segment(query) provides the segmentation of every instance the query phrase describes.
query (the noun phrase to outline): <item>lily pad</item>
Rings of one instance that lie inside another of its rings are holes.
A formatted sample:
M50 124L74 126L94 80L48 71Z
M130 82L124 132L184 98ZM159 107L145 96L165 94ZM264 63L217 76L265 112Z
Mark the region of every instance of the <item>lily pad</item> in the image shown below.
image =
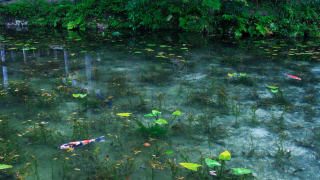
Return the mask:
M182 113L178 110L172 113L174 114L171 115L176 115L180 116L181 114Z
M271 89L271 92L276 93L279 91L276 89Z
M245 76L247 74L245 73L240 73L240 76Z
M157 115L154 114L147 114L143 116L150 117L152 116L152 117Z
M269 88L273 89L277 89L279 87L271 86L266 86Z
M83 98L88 95L86 94L80 94L80 97Z
M201 167L203 165L198 164L188 163L181 163L179 164L186 168L192 170L197 171L197 167Z
M133 113L118 113L115 115L124 116L129 116Z
M222 165L218 162L214 160L207 158L206 157L205 161L207 165L211 168L213 168L215 166L220 166Z
M230 160L231 158L231 154L227 151L225 151L219 155L219 159L222 160Z
M156 122L154 123L161 124L159 125L164 124L168 124L168 122L164 119L159 119L154 121Z
M73 94L73 97L78 98L80 95L81 94Z
M230 168L236 172L232 173L237 175L242 174L247 174L255 172L249 169L241 168Z
M171 150L167 150L166 153L169 154L173 154L175 152Z
M0 169L4 169L11 168L14 167L10 165L0 164Z
M156 46L156 44L149 44L146 46Z
M183 49L189 49L185 47L186 48L180 48Z
M156 114L160 114L162 113L156 110L152 110L152 114L158 115Z

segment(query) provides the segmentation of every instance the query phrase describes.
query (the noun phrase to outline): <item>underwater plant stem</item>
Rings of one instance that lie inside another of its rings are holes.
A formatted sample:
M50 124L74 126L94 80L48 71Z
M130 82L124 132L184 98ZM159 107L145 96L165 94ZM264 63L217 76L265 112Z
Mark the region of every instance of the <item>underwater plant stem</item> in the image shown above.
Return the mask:
M176 117L176 116L167 124L166 131L168 129L171 124L172 124Z

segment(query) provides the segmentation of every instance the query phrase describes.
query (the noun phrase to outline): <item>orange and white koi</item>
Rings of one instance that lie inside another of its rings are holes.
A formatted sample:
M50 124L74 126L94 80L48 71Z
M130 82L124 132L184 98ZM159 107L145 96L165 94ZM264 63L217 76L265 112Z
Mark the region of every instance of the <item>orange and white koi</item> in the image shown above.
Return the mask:
M87 144L94 142L105 142L105 140L101 139L106 136L102 136L100 137L95 139L85 140L72 142L66 143L58 147L58 149L67 149L77 147L81 147Z
M283 74L290 78L294 79L301 80L301 78L296 76L290 75L283 72L281 73Z

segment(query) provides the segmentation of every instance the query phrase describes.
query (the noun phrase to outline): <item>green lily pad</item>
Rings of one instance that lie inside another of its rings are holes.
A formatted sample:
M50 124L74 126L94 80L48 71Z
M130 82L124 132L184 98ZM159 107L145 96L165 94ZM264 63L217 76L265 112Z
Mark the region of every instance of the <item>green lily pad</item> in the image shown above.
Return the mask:
M83 98L88 95L86 94L80 94L80 97Z
M225 151L219 155L219 159L222 160L230 160L231 158L231 154L227 151Z
M4 169L11 168L14 167L10 165L0 164L0 169Z
M149 44L146 46L156 46L156 44Z
M73 97L78 98L80 95L81 94L73 94Z
M289 46L286 44L280 44L280 46Z
M186 48L180 48L183 49L189 49L185 47Z
M156 110L152 110L152 114L157 115L162 113Z
M159 47L167 47L167 45L159 45Z
M307 44L313 44L315 42L308 41Z
M247 74L245 73L240 73L240 76L245 76Z
M150 117L152 116L152 117L157 115L154 114L147 114L143 116Z
M181 163L179 164L186 168L192 170L197 171L197 167L201 167L203 165L198 164L188 163Z
M211 168L213 168L215 166L220 166L222 165L218 162L214 160L207 158L206 157L205 161L207 165Z
M159 119L154 121L156 122L154 123L161 124L159 125L164 124L168 124L168 122L164 119Z
M180 116L181 114L182 113L178 110L172 113L174 114L171 115L176 115Z
M276 93L279 91L276 89L271 89L271 92Z
M242 174L247 174L255 172L249 169L241 168L230 168L236 172L232 173L237 175Z
M173 154L175 152L171 150L167 150L166 153L169 154Z
M139 51L135 51L137 52L133 52L136 53L142 53Z
M273 89L277 89L279 87L271 86L266 86L269 88Z

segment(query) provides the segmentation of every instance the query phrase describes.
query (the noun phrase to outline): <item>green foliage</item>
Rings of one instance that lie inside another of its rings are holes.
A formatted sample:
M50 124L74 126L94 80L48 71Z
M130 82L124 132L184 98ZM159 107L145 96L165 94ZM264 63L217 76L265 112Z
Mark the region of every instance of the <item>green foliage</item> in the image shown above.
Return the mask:
M4 14L11 15L20 18L29 18L28 25L45 26L61 26L70 30L73 29L85 30L86 27L96 27L94 23L87 23L89 18L99 19L109 27L124 28L122 27L130 28L134 31L141 28L153 30L163 28L182 28L183 30L200 31L206 30L210 32L223 33L233 33L238 39L246 32L251 36L274 34L294 37L307 35L313 37L320 37L318 25L320 6L320 2L308 0L306 1L295 0L287 1L264 1L260 3L258 11L255 11L255 1L238 0L234 1L210 0L197 1L195 0L177 0L179 1L167 0L152 1L146 0L112 0L108 1L98 0L74 0L73 2L66 0L50 3L45 0L25 0L0 6L0 11Z

